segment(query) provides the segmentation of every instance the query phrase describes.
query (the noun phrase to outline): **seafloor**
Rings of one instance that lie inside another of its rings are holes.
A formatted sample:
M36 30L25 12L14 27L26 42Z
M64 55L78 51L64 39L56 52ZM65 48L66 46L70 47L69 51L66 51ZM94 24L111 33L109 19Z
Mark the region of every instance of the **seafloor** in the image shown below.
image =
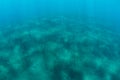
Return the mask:
M104 24L95 23L91 21L84 21L76 19L72 19L65 17L61 16L63 17L47 18L35 19L20 23L5 25L7 26L1 26L0 33L0 80L120 80L120 35L119 35L115 33L111 30L104 28Z

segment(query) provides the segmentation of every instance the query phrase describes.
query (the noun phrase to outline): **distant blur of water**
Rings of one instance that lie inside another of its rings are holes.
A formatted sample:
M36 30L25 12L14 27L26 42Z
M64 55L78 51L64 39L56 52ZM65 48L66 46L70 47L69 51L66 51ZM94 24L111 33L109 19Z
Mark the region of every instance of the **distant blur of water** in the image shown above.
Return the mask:
M114 25L115 26L113 27L118 29L120 25L119 26L120 16L120 1L118 0L0 0L0 23L3 24L15 22L19 21L23 21L27 19L32 19L30 18L45 16L45 17L52 16L66 15L80 17L81 19L81 16L87 17L91 17L95 19L95 20L99 20L99 19L105 23Z

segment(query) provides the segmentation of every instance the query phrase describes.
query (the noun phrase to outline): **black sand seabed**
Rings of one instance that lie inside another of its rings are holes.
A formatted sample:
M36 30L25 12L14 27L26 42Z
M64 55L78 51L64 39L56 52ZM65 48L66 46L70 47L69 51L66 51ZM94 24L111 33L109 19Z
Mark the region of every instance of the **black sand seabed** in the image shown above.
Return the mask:
M80 21L63 17L59 17L55 18L44 18L37 20L33 20L26 22L22 24L11 25L5 26L8 28L4 29L6 28L1 29L0 36L0 80L120 80L120 73L119 75L120 69L120 36L109 30L103 28L102 25L91 23L84 23Z

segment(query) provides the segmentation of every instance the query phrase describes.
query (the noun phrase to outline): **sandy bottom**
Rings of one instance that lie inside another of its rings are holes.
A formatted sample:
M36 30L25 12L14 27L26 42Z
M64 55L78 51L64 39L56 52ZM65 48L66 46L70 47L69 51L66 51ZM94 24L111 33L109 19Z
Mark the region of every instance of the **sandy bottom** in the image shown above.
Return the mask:
M103 25L92 23L88 23L73 19L71 19L63 17L58 17L54 18L48 18L36 19L25 22L21 24L13 24L6 26L5 27L1 29L0 36L0 80L120 80L120 73L119 75L120 69L120 35L116 34L113 32L109 30L103 28Z

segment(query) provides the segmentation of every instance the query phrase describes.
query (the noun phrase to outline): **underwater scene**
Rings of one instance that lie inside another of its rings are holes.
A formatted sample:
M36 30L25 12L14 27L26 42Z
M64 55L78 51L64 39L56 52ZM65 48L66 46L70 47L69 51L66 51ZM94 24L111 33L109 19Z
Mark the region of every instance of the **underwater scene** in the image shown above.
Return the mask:
M120 0L0 0L0 80L120 80L120 4Z

